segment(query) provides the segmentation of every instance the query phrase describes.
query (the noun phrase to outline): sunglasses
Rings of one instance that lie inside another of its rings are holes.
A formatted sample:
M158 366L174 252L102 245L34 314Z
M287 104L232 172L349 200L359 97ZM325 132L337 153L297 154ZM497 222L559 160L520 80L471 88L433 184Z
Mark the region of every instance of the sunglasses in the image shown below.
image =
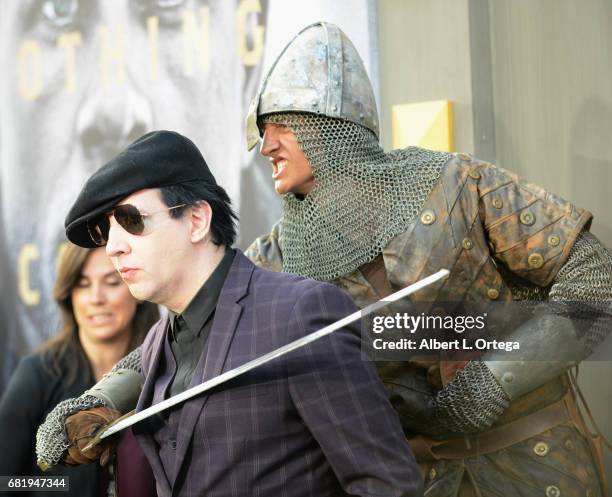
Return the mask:
M188 204L182 204L150 213L141 213L136 206L129 204L123 204L116 207L99 218L87 221L87 228L90 236L94 243L99 246L103 246L107 244L110 228L110 216L114 217L117 222L124 230L133 235L146 235L152 231L151 224L145 221L160 213L166 212L190 205Z

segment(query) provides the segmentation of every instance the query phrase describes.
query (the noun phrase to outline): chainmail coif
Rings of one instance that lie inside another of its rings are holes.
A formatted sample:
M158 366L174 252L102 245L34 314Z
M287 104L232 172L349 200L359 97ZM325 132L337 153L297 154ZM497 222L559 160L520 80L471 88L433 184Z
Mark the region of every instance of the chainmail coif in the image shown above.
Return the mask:
M273 123L290 127L313 170L315 181L312 191L302 199L291 193L282 196L284 204L281 235L279 241L283 254L283 271L325 281L331 280L352 272L378 255L393 237L405 231L410 223L417 217L450 154L411 147L384 154L375 135L368 129L355 123L319 115L299 113L279 113L262 116L260 124Z

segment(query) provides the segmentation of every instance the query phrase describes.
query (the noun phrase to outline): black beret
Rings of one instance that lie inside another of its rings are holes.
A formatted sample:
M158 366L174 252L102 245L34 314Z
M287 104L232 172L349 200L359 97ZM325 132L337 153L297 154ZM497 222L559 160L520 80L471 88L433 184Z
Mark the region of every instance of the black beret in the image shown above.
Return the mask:
M122 199L139 190L150 188L156 188L190 182L199 182L205 185L218 185L199 150L192 141L176 132L160 130L148 133L138 139L97 171L88 179L69 212L65 220L66 237L77 245L88 248L96 247L87 230L87 221L98 217L109 211Z

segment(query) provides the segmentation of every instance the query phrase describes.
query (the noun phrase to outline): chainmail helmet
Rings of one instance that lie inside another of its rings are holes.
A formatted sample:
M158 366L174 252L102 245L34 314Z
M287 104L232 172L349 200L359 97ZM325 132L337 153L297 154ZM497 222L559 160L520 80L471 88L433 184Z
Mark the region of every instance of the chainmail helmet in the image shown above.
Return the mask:
M330 23L316 23L304 29L287 45L270 70L253 102L247 122L248 145L251 149L262 134L263 127L267 122L290 127L313 170L315 183L311 192L302 199L291 193L283 196L284 208L280 238L284 271L326 281L332 280L349 273L377 257L393 237L403 232L419 212L449 155L413 147L385 154L378 143L378 118L372 86L362 61L352 43L340 29Z
M283 196L284 209L279 243L283 254L283 271L326 281L332 280L353 271L376 257L393 237L405 231L408 225L418 214L449 155L413 147L384 154L373 131L355 123L326 116L298 113L264 114L260 123L275 123L291 128L312 168L315 179L314 186L310 193L302 198L290 193Z
M247 119L246 137L249 150L255 146L261 135L258 125L258 118L265 114L281 112L308 112L350 121L360 124L369 129L378 137L379 133L378 115L373 90L362 61L354 46L347 36L336 26L330 23L319 22L308 26L298 33L284 49L271 67L251 105Z

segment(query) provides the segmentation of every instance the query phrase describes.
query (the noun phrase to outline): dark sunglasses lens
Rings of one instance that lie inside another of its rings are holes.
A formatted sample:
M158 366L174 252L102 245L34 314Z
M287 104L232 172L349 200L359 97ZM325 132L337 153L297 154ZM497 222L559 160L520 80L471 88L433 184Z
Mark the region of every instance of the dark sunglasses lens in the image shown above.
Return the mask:
M94 221L87 221L87 228L90 236L96 245L102 246L107 243L110 226L109 220L107 214L101 218Z
M128 233L135 235L141 235L144 230L144 220L138 209L132 205L127 204L118 206L114 210L114 216L119 225L123 227Z

